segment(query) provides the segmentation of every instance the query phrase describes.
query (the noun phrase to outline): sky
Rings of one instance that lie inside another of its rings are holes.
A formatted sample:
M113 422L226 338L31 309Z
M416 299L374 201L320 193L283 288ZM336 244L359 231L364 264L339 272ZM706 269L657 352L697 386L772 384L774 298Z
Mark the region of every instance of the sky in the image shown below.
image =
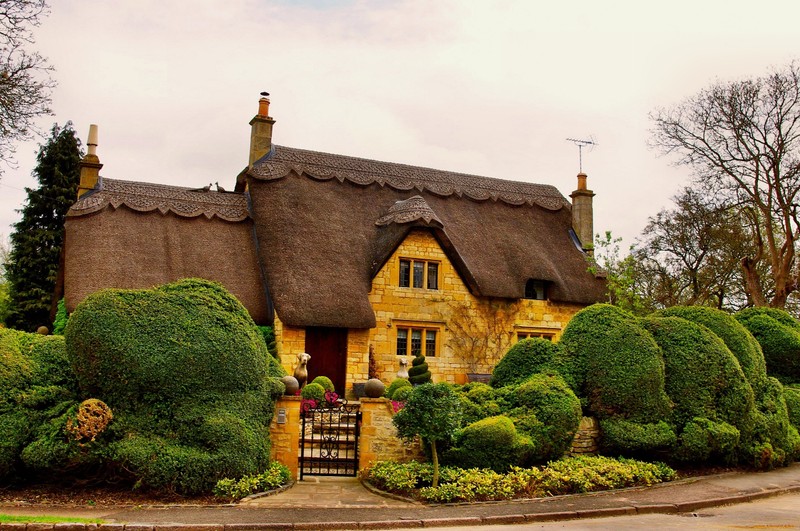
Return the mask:
M579 166L578 147L567 138L594 139L595 146L583 150L583 168L594 191L595 232L609 231L623 239L623 248L635 242L650 217L671 205L671 197L689 182L690 172L647 146L652 124L647 115L658 108L674 106L714 82L755 77L800 58L800 3L795 0L701 0L661 2L626 1L450 0L119 0L112 2L53 0L49 14L35 31L36 47L54 67L53 115L40 120L42 131L70 119L84 144L91 124L98 124L101 176L194 187L216 182L231 190L237 174L247 165L250 127L261 90L270 92L275 144L515 180L551 184L567 196L576 188ZM26 198L24 188L36 185L31 176L40 139L18 145L16 168L5 167L0 178L0 234L7 238Z

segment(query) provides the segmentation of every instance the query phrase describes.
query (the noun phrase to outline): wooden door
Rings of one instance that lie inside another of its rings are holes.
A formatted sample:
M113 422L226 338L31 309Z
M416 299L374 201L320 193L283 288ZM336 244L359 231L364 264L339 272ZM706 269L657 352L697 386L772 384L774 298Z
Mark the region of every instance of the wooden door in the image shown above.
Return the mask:
M347 328L308 327L306 328L305 351L312 356L308 364L308 380L309 384L316 376L326 376L330 378L335 386L336 392L343 396L345 392L347 363Z

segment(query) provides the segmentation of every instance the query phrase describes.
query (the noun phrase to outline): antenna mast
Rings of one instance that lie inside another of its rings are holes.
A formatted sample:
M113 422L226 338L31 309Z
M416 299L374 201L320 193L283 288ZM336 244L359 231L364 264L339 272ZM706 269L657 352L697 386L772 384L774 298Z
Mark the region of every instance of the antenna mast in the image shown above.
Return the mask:
M579 151L579 172L582 173L582 151L583 147L587 146L591 146L592 149L598 145L594 140L594 138L590 136L590 139L586 140L570 138L567 138L566 140L574 143L578 147Z

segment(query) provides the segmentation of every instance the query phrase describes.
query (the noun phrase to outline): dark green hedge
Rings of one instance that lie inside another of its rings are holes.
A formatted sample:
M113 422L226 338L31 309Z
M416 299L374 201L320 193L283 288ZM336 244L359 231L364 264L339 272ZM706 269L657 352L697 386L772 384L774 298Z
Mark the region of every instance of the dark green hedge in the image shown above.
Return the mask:
M747 379L754 388L764 382L766 378L766 367L761 349L756 340L739 322L730 315L720 310L708 307L694 306L677 306L658 312L654 315L664 317L671 316L680 317L704 326L708 328L722 340L737 359Z
M633 422L620 418L609 418L600 420L601 436L601 448L604 454L631 456L651 459L660 455L669 456L677 441L676 435L672 427L663 420L652 423L643 423Z
M705 463L718 461L726 464L735 463L740 436L739 430L734 426L725 422L715 422L706 418L694 418L686 424L680 437L679 443L675 454L678 459L689 462L701 462Z
M796 428L800 429L800 386L794 385L796 386L788 386L784 387L784 396L791 424Z
M586 399L587 407L584 414L603 418L619 417L642 423L656 422L667 417L670 409L670 402L664 390L664 367L660 349L650 334L644 330L633 315L619 308L605 304L598 304L586 308L577 313L565 328L560 342L562 358L558 368L579 397Z
M786 382L800 382L800 324L785 311L774 308L747 308L737 313L736 319L746 327L753 335L761 346L765 360L768 374Z
M669 421L681 432L685 425L697 417L727 422L746 432L752 432L755 411L753 390L745 377L737 360L719 337L705 327L679 317L653 317L642 320L643 327L652 334L657 344L661 347L665 365L665 389L674 406Z
M510 348L504 356L493 369L490 384L494 387L500 387L508 385L519 384L531 376L549 367L557 356L558 348L553 342L538 338L530 338L518 342Z
M513 465L517 465L527 461L526 454L534 449L530 439L519 435L512 419L505 416L494 416L472 423L456 434L453 447L446 451L442 457L443 463L464 468L489 468L497 472L505 472Z

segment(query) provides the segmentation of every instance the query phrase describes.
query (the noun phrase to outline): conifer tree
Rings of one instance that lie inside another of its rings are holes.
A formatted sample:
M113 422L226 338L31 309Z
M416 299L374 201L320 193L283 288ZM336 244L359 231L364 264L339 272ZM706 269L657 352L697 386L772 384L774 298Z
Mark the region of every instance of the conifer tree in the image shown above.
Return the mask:
M11 235L11 249L6 266L9 296L7 325L21 330L32 331L43 325L50 327L50 317L64 236L64 220L69 207L75 201L79 182L81 153L80 144L70 121L63 128L54 123L46 143L41 145L33 174L39 185L36 189L26 188L27 201L21 210L22 219L14 225L14 231Z

